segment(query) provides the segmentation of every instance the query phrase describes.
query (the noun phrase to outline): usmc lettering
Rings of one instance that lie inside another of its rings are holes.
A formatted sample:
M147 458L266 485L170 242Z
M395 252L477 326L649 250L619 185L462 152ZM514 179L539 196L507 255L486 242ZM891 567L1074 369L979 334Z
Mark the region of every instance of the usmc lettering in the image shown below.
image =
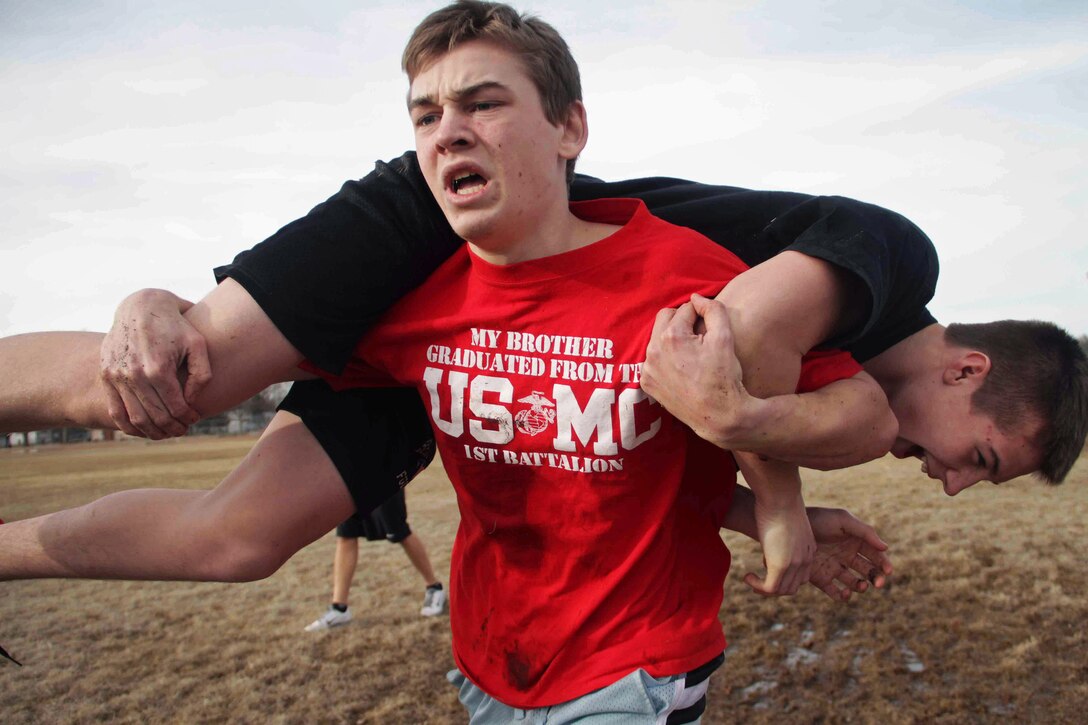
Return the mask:
M466 372L427 367L423 375L429 398L431 416L436 429L452 437L460 437L466 432L478 443L501 446L509 443L518 435L532 437L551 431L551 445L556 452L569 453L591 450L594 456L616 456L620 450L631 450L653 438L661 428L662 421L659 404L638 388L625 388L618 391L610 387L595 388L587 397L583 389L580 397L571 386L555 382L549 391L516 391L510 379L491 375L470 375ZM576 471L596 470L597 463L586 466L571 464L575 459L564 456L553 460L558 467L564 461ZM466 455L479 460L480 452L466 447Z

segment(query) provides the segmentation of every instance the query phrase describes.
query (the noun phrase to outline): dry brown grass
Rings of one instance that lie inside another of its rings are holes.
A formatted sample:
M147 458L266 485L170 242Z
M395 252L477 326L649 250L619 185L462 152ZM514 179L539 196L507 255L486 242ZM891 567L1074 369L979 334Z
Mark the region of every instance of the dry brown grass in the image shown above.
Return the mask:
M786 600L765 601L747 593L739 577L759 562L758 550L747 541L729 538L736 558L721 616L730 644L725 665L714 677L706 723L851 722L1083 722L1088 706L1088 661L1083 623L1088 612L1088 579L1082 551L1088 515L1088 466L1082 458L1067 484L1053 489L1025 478L996 489L984 483L950 500L917 473L917 463L887 459L847 472L808 475L809 500L847 507L874 523L892 544L897 572L890 587L839 607L814 591ZM398 546L364 544L354 598L355 623L330 633L311 635L301 629L327 605L332 536L305 549L272 578L248 585L38 581L0 584L0 642L27 666L0 666L0 695L4 722L222 722L439 723L463 721L462 711L443 675L452 663L447 620L418 617L421 584ZM11 520L78 504L115 490L140 486L209 487L243 456L253 439L205 439L153 444L132 441L0 451L0 516ZM445 578L458 513L441 470L434 466L408 488L411 523L427 544L436 567Z

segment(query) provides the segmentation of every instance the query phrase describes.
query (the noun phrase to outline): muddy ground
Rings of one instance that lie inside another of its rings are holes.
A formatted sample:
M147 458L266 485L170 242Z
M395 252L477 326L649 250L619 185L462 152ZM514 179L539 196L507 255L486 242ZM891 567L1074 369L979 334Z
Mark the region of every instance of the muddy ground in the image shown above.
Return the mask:
M705 723L1083 722L1088 708L1088 654L1084 623L1088 614L1088 566L1084 552L1088 531L1088 465L1083 457L1067 483L1055 488L1025 478L996 487L983 483L951 500L918 472L917 462L886 459L848 471L808 475L809 502L846 507L875 524L891 545L896 572L889 587L838 606L813 589L791 599L764 600L749 593L739 579L759 563L758 551L748 540L727 536L735 557L720 618L730 643L725 666L713 678ZM320 635L302 631L327 605L333 539L331 534L302 551L267 581L237 585L166 583L36 581L0 584L0 641L25 667L0 666L0 701L4 723L83 722L442 723L463 721L462 711L443 675L452 664L447 618L420 618L421 584L398 545L364 543L353 596L354 623ZM210 487L244 455L252 438L197 438L157 444L136 441L0 450L0 517L11 521L85 502L115 490L144 486ZM451 488L435 465L408 488L410 519L443 579L448 575L449 551L458 519Z

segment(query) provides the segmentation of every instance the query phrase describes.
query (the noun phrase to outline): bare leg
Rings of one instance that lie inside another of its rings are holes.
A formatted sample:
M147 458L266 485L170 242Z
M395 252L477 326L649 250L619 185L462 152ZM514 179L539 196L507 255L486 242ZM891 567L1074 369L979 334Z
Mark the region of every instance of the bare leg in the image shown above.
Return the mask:
M8 523L0 528L0 579L21 579L39 577L248 581L268 576L293 554L325 533L352 512L354 504L338 472L321 447L297 417L281 411L243 461L212 491L144 489L114 493L88 505L32 519Z
M400 542L406 554L411 562L423 579L425 584L429 586L439 582L434 572L423 542L415 533L413 533Z
M349 602L350 589L357 565L359 546L358 539L353 537L338 537L335 550L333 570L333 603L347 606Z

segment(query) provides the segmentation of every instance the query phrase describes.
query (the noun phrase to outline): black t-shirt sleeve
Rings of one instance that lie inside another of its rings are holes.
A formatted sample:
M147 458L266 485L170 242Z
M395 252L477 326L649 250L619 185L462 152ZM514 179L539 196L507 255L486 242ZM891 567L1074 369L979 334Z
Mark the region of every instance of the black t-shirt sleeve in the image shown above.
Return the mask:
M241 284L293 345L316 365L332 373L341 372L357 342L381 314L425 279L462 243L446 222L423 179L413 152L386 163L379 162L367 177L345 183L338 193L252 249L240 253L232 263L215 269L217 281L229 276ZM650 178L610 183L579 176L572 188L571 198L639 197L661 218L699 231L753 266L788 248L825 259L855 273L869 292L863 325L831 343L846 347L863 361L934 321L925 307L933 293L937 275L937 258L930 240L905 218L882 208L839 197L817 197L786 192L764 192L664 178Z
M610 183L579 176L571 192L575 200L627 195L643 199L652 212L669 222L692 228L739 256L748 266L754 266L785 250L793 250L834 263L856 276L869 296L854 303L865 306L858 318L864 322L825 344L848 349L860 362L868 359L935 321L926 307L933 294L938 274L938 259L931 240L909 220L887 209L846 198L751 190L722 186L712 186L671 178L656 177Z
M831 262L851 272L862 281L869 293L868 310L862 310L863 325L827 343L832 346L847 347L858 361L864 362L936 321L927 306L934 293L939 271L938 257L930 239L908 219L878 207L839 197L817 197L811 202L813 222L797 233L795 239L785 249L797 251Z
M288 340L314 364L333 373L341 372L357 342L382 313L431 274L461 243L445 220L422 178L413 152L387 163L377 162L375 170L362 179L345 183L338 193L258 245L237 255L232 263L215 269L217 282L229 276L243 286Z

